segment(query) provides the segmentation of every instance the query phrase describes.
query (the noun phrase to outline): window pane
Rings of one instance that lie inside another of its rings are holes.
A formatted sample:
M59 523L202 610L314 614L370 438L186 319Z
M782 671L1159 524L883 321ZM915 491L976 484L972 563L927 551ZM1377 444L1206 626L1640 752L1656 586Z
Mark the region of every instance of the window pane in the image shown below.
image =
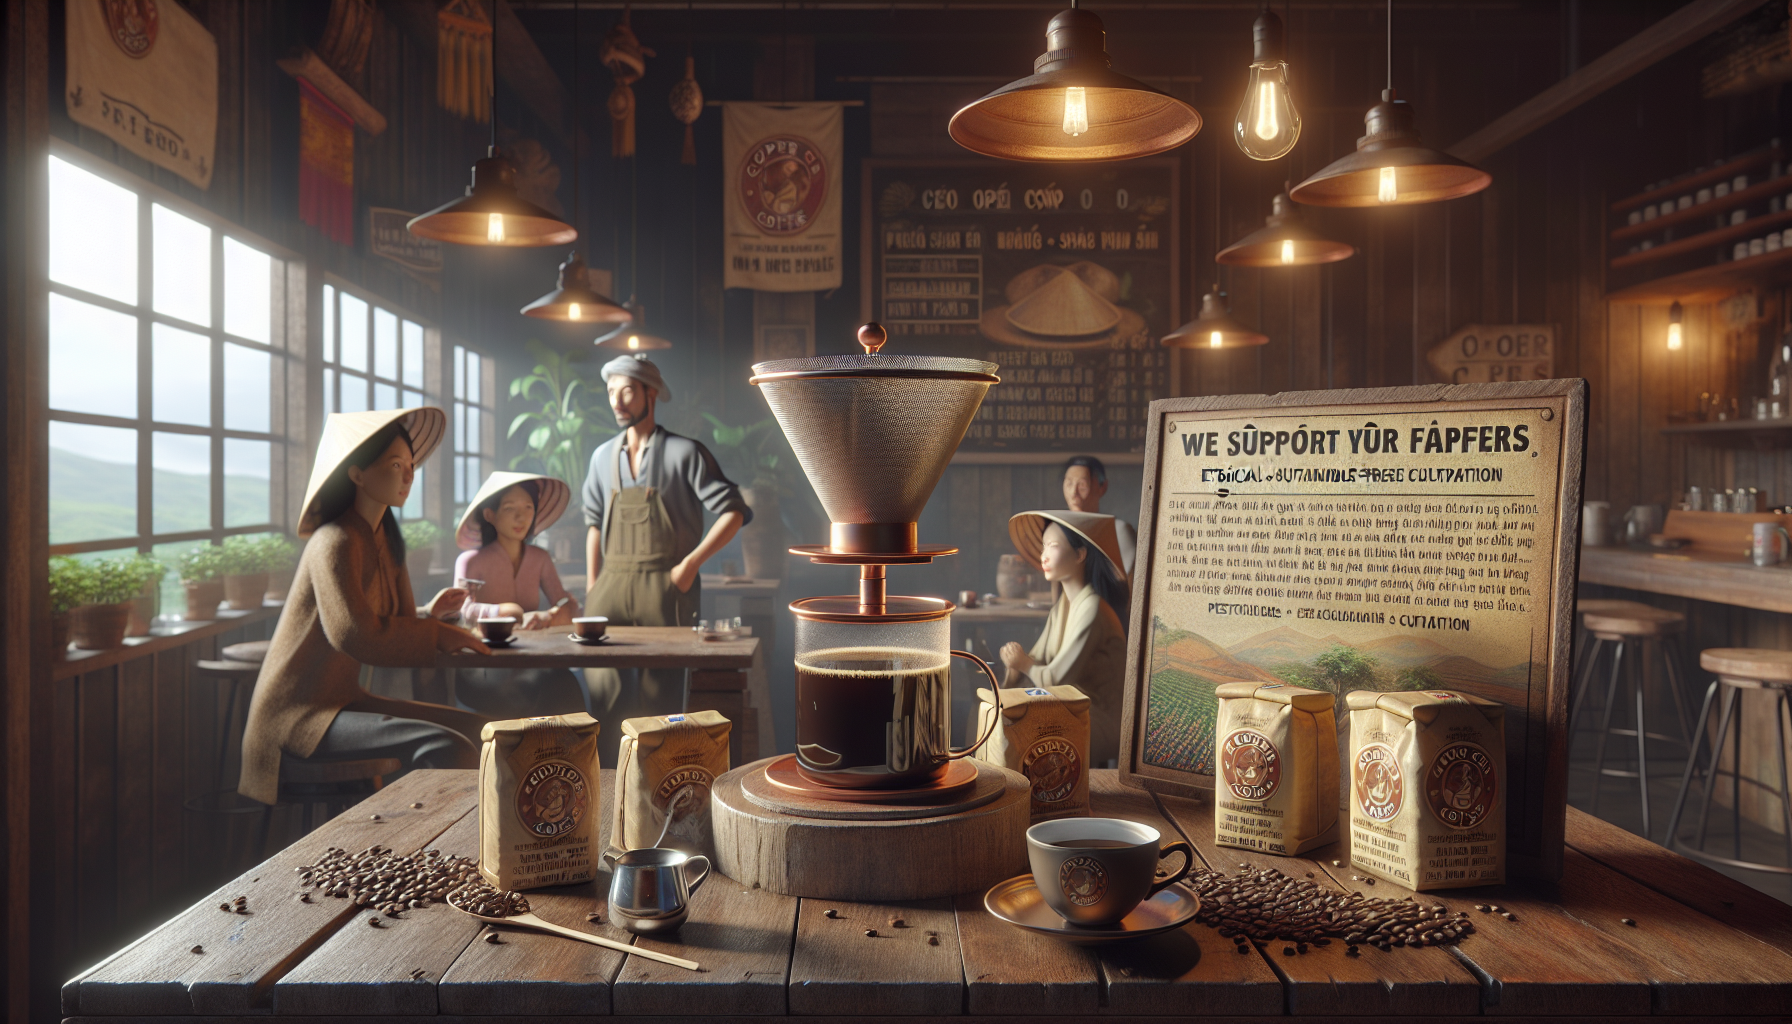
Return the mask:
M376 308L374 312L374 334L375 376L396 381L398 375L398 322L396 316L388 311Z
M211 422L211 364L210 341L204 336L159 323L152 325L152 360L153 418L162 422L209 426Z
M226 236L222 243L224 270L224 325L227 332L246 339L270 344L272 318L271 295L273 264L271 256Z
M339 329L341 345L339 364L346 368L364 371L367 367L367 303L347 293L341 293L340 298L340 325Z
M402 408L416 408L425 405L425 396L420 393L407 390L404 394Z
M270 430L271 370L271 354L232 343L224 343L224 425L225 429L264 432Z
M271 520L269 496L271 453L271 442L226 438L224 442L224 527L251 526L267 523Z
M454 499L457 504L462 504L467 501L469 491L466 478L466 461L463 457L455 456L454 461L455 474L454 489Z
M49 425L50 471L49 541L53 544L136 536L137 495L136 476L137 433L133 430L53 421Z
M374 409L379 410L399 409L397 402L397 390L393 385L376 382L374 386Z
M457 345L454 349L453 367L454 379L454 397L458 399L465 398L464 366L465 354L464 348Z
M457 453L463 452L466 447L465 416L465 404L457 402L453 407L452 415L453 439L453 450Z
M467 366L466 397L469 402L478 403L482 402L482 396L481 392L483 372L482 359L480 354L469 352L467 356Z
M483 435L481 410L475 406L467 406L467 413L465 450L470 453L484 454L482 442Z
M187 532L211 528L211 441L208 436L157 432L152 437L153 494L152 527L156 534Z
M156 312L204 326L211 326L211 231L207 226L160 205L155 205L152 210L154 306Z
M334 370L326 368L323 372L323 400L322 407L325 414L338 411L335 404L336 392L336 375Z
M133 305L138 302L138 197L131 191L58 158L49 157L49 279Z
M424 357L423 353L424 331L422 325L406 320L403 324L403 372L402 383L408 387L421 389L423 385Z
M408 519L422 518L423 498L426 489L425 480L425 470L420 466L415 472L412 487L406 502L400 511L401 518Z
M210 544L209 540L195 540L154 545L151 556L169 567L169 571L163 578L161 588L161 613L164 618L174 620L183 619L186 607L185 590L179 578L178 566L181 557L189 550Z
M323 289L322 320L322 358L325 363L332 363L336 361L335 344L335 322L336 318L335 297L335 288L326 284Z
M49 403L52 408L131 418L137 417L137 318L52 293L49 298Z
M340 378L340 397L339 412L356 412L367 411L368 405L367 383L365 379L348 374L342 374Z

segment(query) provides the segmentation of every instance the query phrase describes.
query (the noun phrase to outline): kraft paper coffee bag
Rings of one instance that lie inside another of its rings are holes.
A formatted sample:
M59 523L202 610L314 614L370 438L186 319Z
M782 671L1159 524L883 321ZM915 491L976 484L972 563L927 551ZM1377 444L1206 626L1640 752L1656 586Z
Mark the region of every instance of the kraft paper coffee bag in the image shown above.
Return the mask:
M479 786L480 871L490 885L512 891L588 881L595 877L597 824L600 811L599 764L597 746L598 722L583 711L576 714L491 722L483 726Z
M1090 742L1089 698L1073 685L1001 689L1001 723L973 756L988 763L1023 773L1031 783L1031 822L1089 814L1088 754ZM983 688L977 691L980 702L976 736L982 736L996 713L991 689Z
M1356 691L1349 694L1351 798L1348 807L1353 866L1417 891L1495 884L1505 881L1506 776L1503 704L1462 693L1434 690L1399 692Z
M710 791L715 778L730 768L729 736L732 723L718 712L709 710L682 714L624 720L617 764L619 795L614 807L610 847L618 853L654 846L671 810L674 819L661 845L714 857L710 820Z
M1214 688L1219 702L1215 736L1215 844L1289 856L1336 840L1340 776L1334 696L1330 693L1280 683L1232 682Z

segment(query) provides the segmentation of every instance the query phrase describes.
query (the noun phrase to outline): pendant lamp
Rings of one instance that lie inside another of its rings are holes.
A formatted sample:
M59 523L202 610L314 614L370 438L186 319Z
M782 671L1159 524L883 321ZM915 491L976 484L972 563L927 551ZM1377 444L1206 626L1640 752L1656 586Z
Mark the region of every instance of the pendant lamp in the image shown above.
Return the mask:
M1382 100L1365 114L1366 134L1358 139L1356 152L1340 158L1296 186L1289 195L1296 202L1320 206L1359 207L1418 204L1459 198L1483 190L1491 184L1491 174L1447 153L1426 146L1415 126L1412 106L1397 97L1391 81L1392 0L1388 3L1388 86L1381 94Z
M1267 161L1278 159L1291 151L1300 136L1301 119L1293 104L1288 85L1282 20L1266 8L1253 24L1253 57L1244 98L1235 117L1234 138L1241 151L1254 160Z
M671 341L646 331L646 309L632 297L623 307L630 315L630 320L608 334L593 341L597 347L629 353L668 349L674 347Z
M631 312L611 299L596 292L589 287L586 264L576 248L559 267L557 285L554 290L523 307L520 313L533 318L570 322L622 323L632 318ZM581 44L579 4L575 1L573 11L574 33L573 69L573 94L581 98L573 136L573 178L574 222L580 221L582 182L580 174L580 140L583 133L576 127L584 124L582 94L579 76L579 54Z
M474 163L471 182L464 196L411 219L406 226L413 235L457 244L517 247L534 247L565 244L577 239L577 230L548 211L522 198L515 187L516 167L498 153L497 136L496 74L492 75L491 136L487 157ZM495 0L492 15L492 61L497 53L498 14Z
M965 148L986 156L1019 161L1115 161L1147 156L1173 149L1197 135L1202 116L1189 104L1111 69L1102 21L1093 13L1077 8L1074 0L1071 9L1059 12L1048 24L1046 52L1036 59L1033 75L1011 82L954 113L947 127L951 138Z
M1160 342L1163 346L1199 350L1214 350L1257 346L1267 344L1269 337L1243 325L1233 318L1228 307L1227 296L1216 283L1203 297L1201 310L1196 319L1165 335Z
M1266 226L1250 233L1217 254L1217 262L1243 266L1266 267L1306 266L1340 261L1354 255L1355 248L1347 243L1329 239L1307 223L1284 191L1272 199L1272 213L1266 220Z

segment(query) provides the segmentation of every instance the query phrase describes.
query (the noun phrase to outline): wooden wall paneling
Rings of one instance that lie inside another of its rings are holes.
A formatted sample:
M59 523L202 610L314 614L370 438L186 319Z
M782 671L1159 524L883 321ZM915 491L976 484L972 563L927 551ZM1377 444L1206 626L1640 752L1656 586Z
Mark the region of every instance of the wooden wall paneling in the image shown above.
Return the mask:
M1289 387L1299 390L1313 390L1326 388L1322 274L1320 267L1301 267L1288 271L1292 320L1290 327L1294 351L1294 371Z
M154 813L150 844L152 857L151 884L157 893L174 892L183 886L190 861L182 842L185 831L185 812L183 804L186 797L184 751L186 744L186 724L182 713L190 656L184 648L159 653L154 659L151 710L153 737L151 764Z
M1609 334L1609 346L1604 373L1607 398L1605 404L1606 445L1604 462L1605 490L1601 496L1620 511L1633 501L1638 486L1639 458L1636 436L1641 416L1637 361L1640 356L1641 309L1628 304L1616 315Z
M272 238L285 237L270 233L277 219L273 211L272 124L266 113L272 102L271 75L279 74L271 60L255 59L258 42L271 39L272 21L268 4L242 4L239 15L242 80L240 92L243 116L240 127L240 204L242 223Z
M1637 434L1639 476L1634 502L1667 504L1673 497L1671 480L1660 470L1669 463L1668 437L1661 432L1672 397L1670 354L1666 348L1668 309L1658 306L1638 306L1638 358L1639 388Z
M72 855L80 873L73 906L79 929L76 948L82 956L90 958L105 953L91 942L94 934L109 934L117 921L117 865L116 794L118 764L117 721L118 665L76 677L74 684L78 692L77 741L80 753L77 800L72 811L80 817Z
M976 467L980 514L976 519L968 521L977 523L978 540L983 560L991 567L985 578L993 580L995 563L998 555L1013 551L1009 538L1007 522L1013 508L1013 467L1002 465L985 465Z
M116 876L119 924L132 931L155 924L144 912L157 903L153 880L154 805L153 801L154 759L153 711L154 657L131 660L118 666L116 741L118 760L113 810L119 842Z
M979 475L980 466L949 467L943 482L951 513L950 521L954 525L977 521L981 504L981 495ZM960 549L955 568L958 589L977 589L980 593L993 589L993 570L985 577L979 576L976 569L987 561L992 567L995 562L995 554L985 557L982 541L982 532L959 529L955 531L955 541Z
M1426 362L1426 354L1433 345L1447 336L1455 328L1450 319L1448 259L1451 249L1447 203L1432 203L1412 210L1413 238L1411 334L1405 339L1410 366L1406 383L1421 384L1431 381L1431 372Z
M80 748L76 741L79 716L78 681L69 679L50 688L51 715L47 746L50 752L48 776L33 780L44 782L37 795L49 794L49 801L38 800L59 811L48 816L50 842L39 840L54 878L53 896L44 902L50 907L63 908L64 912L44 915L43 923L48 925L52 954L35 974L44 974L74 962L75 937L72 917L65 909L75 907L81 876L73 854L78 844L80 824ZM22 890L31 899L40 887L29 884Z
M1414 383L1415 304L1416 216L1419 211L1412 207L1398 207L1377 212L1386 221L1382 244L1386 246L1380 302L1381 331L1368 334L1366 343L1380 352L1380 382L1388 386L1400 386Z
M213 212L237 223L243 223L243 125L246 115L243 92L246 67L242 20L243 5L232 3L209 3L202 19L215 38L218 64L217 97L218 103L213 172L204 204Z

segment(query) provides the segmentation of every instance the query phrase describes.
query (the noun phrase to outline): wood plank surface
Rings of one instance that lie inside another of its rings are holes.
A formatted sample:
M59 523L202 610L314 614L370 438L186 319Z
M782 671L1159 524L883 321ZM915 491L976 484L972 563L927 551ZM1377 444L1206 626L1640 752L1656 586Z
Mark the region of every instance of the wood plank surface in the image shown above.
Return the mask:
M701 967L698 973L638 957L628 957L612 987L613 1013L634 1015L783 1014L788 1011L788 988L799 899L761 889L750 889L714 871L691 899L690 917L674 938L635 937L636 945L697 961Z
M127 637L123 646L101 651L71 651L53 664L53 679L60 681L139 658L161 653L247 626L277 618L283 609L283 602L266 602L262 608L248 611L219 610L217 619L209 621L164 623L156 625L148 637Z
M868 1011L904 1015L955 1015L962 1012L964 984L955 919L950 898L901 903L856 903L803 899L798 909L794 950L790 964L788 1007L791 1014L825 1014L854 1015ZM907 927L892 927L892 918L901 919ZM928 933L937 935L938 945L928 944Z
M303 904L294 899L293 868L310 863L328 845L356 850L377 843L414 851L435 838L475 805L476 773L469 771L415 771L314 832L311 836L217 889L196 904L105 963L69 982L81 1014L216 1014L253 1012L267 988L352 916L342 901L325 899ZM217 908L239 894L249 898L250 914L224 913ZM206 951L200 955L189 952L195 944ZM410 808L413 801L425 804L421 811ZM371 813L380 813L382 821L370 821Z
M954 901L963 975L967 986L966 1013L973 1014L1046 1016L1095 1014L1100 1009L1103 987L1099 961L1091 949L1016 928L991 915L983 905L983 892L961 893Z
M1792 612L1792 566L1758 568L1741 558L1688 550L1675 553L1636 551L1626 548L1609 547L1581 549L1579 582L1625 588L1776 612Z
M483 668L487 669L629 667L710 669L748 669L760 642L757 637L709 641L698 640L693 631L679 627L651 627L611 626L606 633L611 642L591 647L570 641L568 628L515 632L516 642L507 648L495 649L490 655L460 654L437 654L435 665L444 668Z

